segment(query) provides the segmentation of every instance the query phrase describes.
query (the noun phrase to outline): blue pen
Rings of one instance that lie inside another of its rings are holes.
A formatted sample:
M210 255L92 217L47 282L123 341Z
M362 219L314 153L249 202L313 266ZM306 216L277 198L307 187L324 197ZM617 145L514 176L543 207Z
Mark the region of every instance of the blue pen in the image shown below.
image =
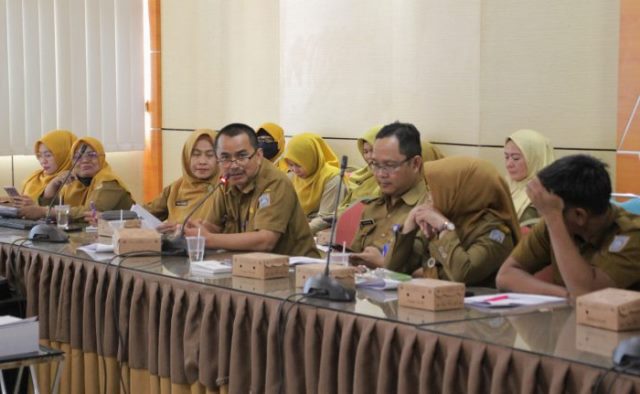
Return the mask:
M383 257L386 257L387 253L388 253L389 245L390 244L386 243L383 245L382 252L381 252Z

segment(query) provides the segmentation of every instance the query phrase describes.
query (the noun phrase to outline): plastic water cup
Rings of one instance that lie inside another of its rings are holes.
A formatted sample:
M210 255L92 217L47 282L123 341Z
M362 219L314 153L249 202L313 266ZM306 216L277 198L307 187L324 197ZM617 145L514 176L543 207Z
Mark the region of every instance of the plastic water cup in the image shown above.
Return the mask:
M350 253L332 252L330 258L330 262L331 264L342 265L349 265L349 257Z
M56 207L55 205L56 219L57 227L65 229L67 228L69 223L70 209L70 205L57 205Z
M190 262L198 262L203 260L205 247L205 238L202 236L187 236L186 238L187 244L187 248Z

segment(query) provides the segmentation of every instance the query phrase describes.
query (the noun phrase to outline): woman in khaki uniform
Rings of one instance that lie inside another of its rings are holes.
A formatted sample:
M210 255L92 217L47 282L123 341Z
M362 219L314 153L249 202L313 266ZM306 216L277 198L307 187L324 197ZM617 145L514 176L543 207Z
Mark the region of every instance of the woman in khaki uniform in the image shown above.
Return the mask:
M37 219L47 216L46 207L56 195L58 189L62 187L57 203L71 205L70 214L70 220L83 220L93 222L98 212L121 209L128 209L135 203L130 193L120 178L114 174L110 166L105 159L105 151L100 141L91 137L84 137L77 140L71 148L72 156L72 163L77 161L72 175L67 181L67 185L61 185L67 173L61 173L48 184L39 202L45 207L35 207L40 209L26 212L25 217L32 219ZM80 157L80 151L85 144L87 148Z
M65 130L53 130L45 135L35 143L34 149L37 158L42 168L31 174L24 182L22 190L22 195L11 199L12 204L19 209L19 215L26 218L38 219L47 215L47 207L42 199L45 190L49 184L61 175L63 176L67 174L72 162L71 157L71 148L77 137L69 131Z
M102 143L93 137L84 137L77 140L72 147L73 160L79 160L74 170L74 176L72 181L63 187L61 194L61 202L71 206L70 213L71 220L82 220L91 221L95 220L95 213L109 210L128 209L135 203L129 191L123 181L114 173L105 158L106 155ZM85 152L79 157L80 151L83 145L87 145ZM52 198L47 195L48 190L45 190L45 198Z
M177 225L181 223L208 190L217 184L219 172L214 149L215 131L210 129L196 129L185 142L182 153L182 177L163 189L162 193L144 206L148 211L159 219L165 221L157 230L161 232L168 232L175 231ZM192 215L193 219L209 217L211 204L204 204Z
M492 285L499 266L507 257L519 239L519 226L507 184L490 163L480 159L463 157L451 157L424 164L424 176L430 190L430 196L425 204L419 205L411 211L398 235L387 268L397 271L413 272L414 276L424 276L461 282L474 285ZM404 266L414 252L414 241L417 236L423 241L423 247L418 251L421 255L422 268Z
M504 150L505 164L508 174L508 182L517 216L521 227L531 227L540 220L539 215L526 193L526 185L540 170L554 161L554 152L549 140L543 135L533 130L523 129L515 132L506 139Z
M309 224L312 235L323 229L330 227L330 223L324 220L332 217L339 186L341 181L339 168L335 164L337 160L335 154L320 136L312 133L304 133L294 136L287 146L284 159L293 175L292 182L304 212L309 220ZM343 188L341 194L345 193Z

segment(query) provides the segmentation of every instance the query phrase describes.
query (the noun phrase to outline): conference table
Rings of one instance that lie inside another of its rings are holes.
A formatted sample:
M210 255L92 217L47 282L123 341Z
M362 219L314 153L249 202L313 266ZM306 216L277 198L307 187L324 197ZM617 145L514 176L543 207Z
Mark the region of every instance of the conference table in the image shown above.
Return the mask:
M208 392L255 393L441 393L539 393L590 392L595 385L603 392L629 393L640 392L640 377L631 371L612 372L611 352L618 342L640 332L618 333L575 324L575 309L566 307L519 312L503 311L499 314L468 308L450 311L432 312L398 306L394 292L358 289L356 302L343 303L303 298L291 272L289 278L262 280L234 277L229 274L193 274L186 256L115 257L111 262L96 261L77 247L96 242L95 233L73 233L68 244L33 243L25 240L26 232L0 228L0 275L6 276L27 299L26 315L39 317L41 344L66 351L66 361L60 388L62 393L203 393ZM42 387L48 387L53 371L40 369ZM208 251L205 259L230 259L230 254Z

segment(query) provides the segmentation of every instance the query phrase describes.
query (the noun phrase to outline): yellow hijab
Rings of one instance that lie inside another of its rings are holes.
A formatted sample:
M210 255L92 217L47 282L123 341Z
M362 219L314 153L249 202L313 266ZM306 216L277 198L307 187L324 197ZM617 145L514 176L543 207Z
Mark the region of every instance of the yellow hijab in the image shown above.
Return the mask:
M352 201L357 201L366 198L374 197L379 195L379 187L368 165L366 163L365 166L351 173L347 179L347 187ZM365 142L372 146L375 141L375 137L382 127L383 126L375 126L364 133L357 141L357 148L364 159L364 144Z
M507 180L511 191L511 196L519 219L529 205L530 201L526 193L526 185L540 170L550 164L555 160L553 147L548 139L543 135L534 130L526 129L522 129L515 132L508 137L505 143L511 140L521 151L527 166L527 174L525 178L519 181Z
M218 182L219 168L217 168L209 179L200 179L194 176L190 169L190 164L192 152L197 142L201 138L207 138L213 146L215 138L216 132L210 129L196 129L189 137L184 145L182 153L182 177L174 182L170 187L169 195L167 200L168 214L168 220L176 222L182 222L186 216L199 201L201 197L208 191L210 187L214 187ZM203 204L193 216L195 218L207 218L213 206L210 204ZM176 202L182 202L179 207Z
M423 162L427 162L441 159L446 157L440 150L439 148L434 145L428 140L422 139L421 142L421 146Z
M115 181L123 188L128 191L127 187L121 179L114 174L110 166L106 161L105 156L105 152L102 143L98 140L92 137L82 137L75 142L71 148L72 156L84 144L86 144L99 154L99 163L100 169L92 179L90 185L86 186L76 179L71 183L63 187L61 194L63 203L73 206L86 206L88 202L87 198L91 192L100 186L105 182L111 181Z
M308 133L302 133L292 138L287 146L284 159L289 160L299 165L307 172L307 178L301 178L295 175L292 180L295 189L305 214L308 215L318 210L326 182L332 178L339 174L339 168L328 161L330 157L337 164L337 158L331 149L319 135Z
M424 176L430 190L433 206L454 223L460 239L464 239L473 229L476 222L487 212L491 212L503 221L511 229L514 245L519 240L520 234L519 225L507 183L491 163L481 159L457 156L429 162L424 165Z
M77 138L72 132L65 130L53 130L46 134L35 143L34 148L35 154L38 154L38 150L41 144L45 145L52 154L58 167L54 174L49 175L45 174L43 169L37 170L26 179L23 185L22 194L29 196L32 200L37 201L49 182L61 172L69 169L72 162L70 151L73 144Z
M256 134L261 131L264 131L270 135L274 140L277 144L278 148L278 152L273 158L269 159L275 166L284 172L288 172L288 167L284 161L281 156L285 149L285 139L284 132L281 126L277 124L268 122L263 124L257 129Z

